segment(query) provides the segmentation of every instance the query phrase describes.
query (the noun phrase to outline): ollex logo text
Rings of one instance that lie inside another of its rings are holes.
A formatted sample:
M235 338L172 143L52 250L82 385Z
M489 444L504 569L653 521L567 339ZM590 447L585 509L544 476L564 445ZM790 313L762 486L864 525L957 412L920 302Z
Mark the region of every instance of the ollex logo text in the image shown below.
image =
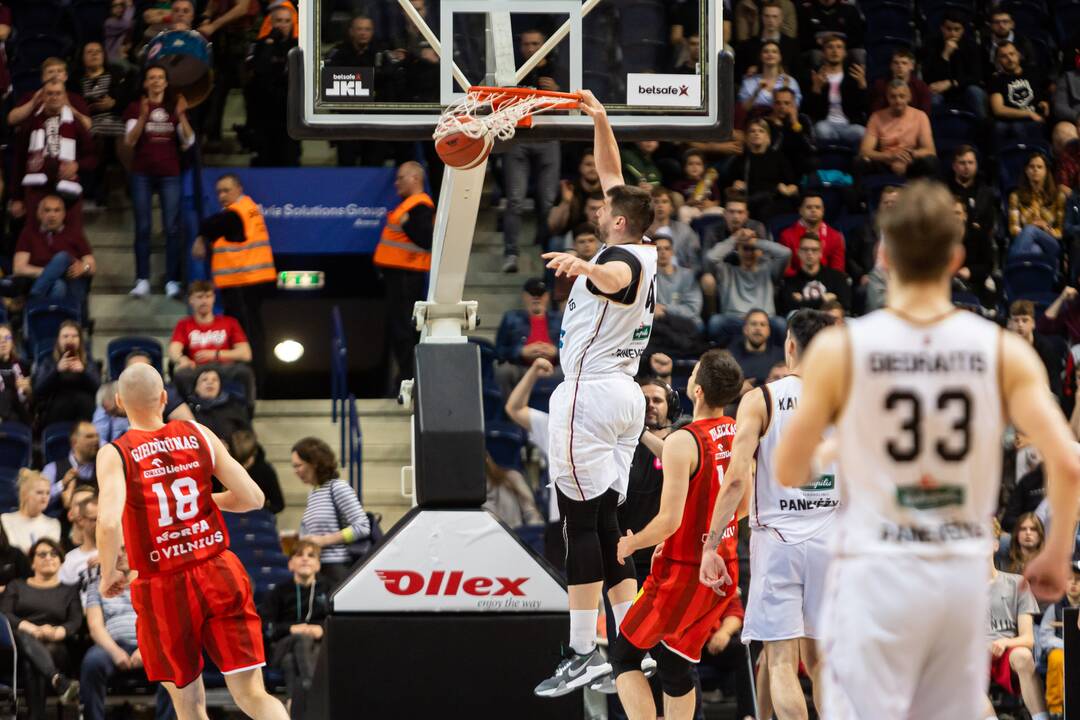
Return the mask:
M480 576L464 579L464 571L456 570L447 572L441 570L431 571L429 578L416 571L388 570L377 570L376 574L384 583L389 592L396 595L415 595L423 591L423 595L436 596L455 596L461 594L476 596L491 596L510 595L522 597L526 594L522 587L529 578L525 577L512 579L504 577L489 578Z

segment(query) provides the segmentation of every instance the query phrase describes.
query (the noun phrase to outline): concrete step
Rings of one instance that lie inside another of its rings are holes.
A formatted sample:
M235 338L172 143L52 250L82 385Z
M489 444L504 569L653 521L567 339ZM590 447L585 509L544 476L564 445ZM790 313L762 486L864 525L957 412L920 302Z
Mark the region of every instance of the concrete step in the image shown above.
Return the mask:
M500 250L496 252L478 251L482 249L474 249L469 261L469 268L466 283L471 283L473 275L477 273L500 273L505 258ZM518 262L519 271L517 275L523 283L525 278L543 274L543 263L537 248L531 248L519 255ZM508 277L516 277L511 273Z
M386 462L398 462L402 464L409 464L411 456L411 444L407 442L376 443L365 441L362 447L362 457L363 463ZM266 454L267 461L275 464L280 463L291 468L291 453L294 443L279 443L261 442Z
M187 314L187 309L184 304L161 295L151 295L142 299L132 297L125 292L99 292L96 286L89 296L90 314L95 322L95 330L97 334L105 333L118 335L131 334L170 335L179 319Z

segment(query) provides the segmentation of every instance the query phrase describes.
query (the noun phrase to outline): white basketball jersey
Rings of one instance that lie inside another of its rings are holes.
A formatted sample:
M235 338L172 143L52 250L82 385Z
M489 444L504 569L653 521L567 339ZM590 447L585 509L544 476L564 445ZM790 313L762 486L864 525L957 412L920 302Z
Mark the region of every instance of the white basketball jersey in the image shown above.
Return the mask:
M585 276L579 276L573 285L564 312L559 342L561 367L566 375L601 375L619 372L634 376L651 333L655 303L656 250L652 244L604 246L592 259L593 264L622 260L638 271L635 281L623 292L609 296L598 294Z
M793 544L802 542L816 536L827 529L833 521L840 498L837 482L837 468L833 466L800 488L788 488L780 485L775 479L773 455L785 427L797 409L802 387L802 379L794 374L762 386L769 418L766 431L759 441L750 512L750 525L755 530L767 530L781 542Z
M837 423L841 477L845 478L834 540L839 555L902 554L921 556L988 556L991 551L990 521L996 507L1001 473L1001 444L1004 422L999 380L999 352L1002 330L994 324L960 309L929 325L909 321L886 309L849 322L851 377L847 402Z

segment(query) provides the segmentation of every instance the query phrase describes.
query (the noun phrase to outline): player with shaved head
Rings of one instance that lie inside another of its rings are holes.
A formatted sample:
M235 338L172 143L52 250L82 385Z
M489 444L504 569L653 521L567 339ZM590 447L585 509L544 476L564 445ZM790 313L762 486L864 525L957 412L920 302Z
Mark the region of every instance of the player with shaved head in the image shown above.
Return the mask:
M263 507L264 495L242 466L230 456L223 443L203 426L188 420L163 421L163 412L167 398L161 375L150 365L138 363L125 368L118 381L117 404L130 420L130 430L97 453L97 475L100 489L97 536L101 574L101 594L108 599L129 591L137 616L137 637L148 679L165 684L180 720L206 720L205 693L201 677L204 649L224 674L229 691L242 711L253 718L287 720L286 708L265 690L260 668L265 664L261 621L255 610L249 578L240 561L228 549L228 532L219 510L245 512ZM122 533L132 571L125 573L117 566ZM211 476L216 476L226 488L224 492L212 493Z

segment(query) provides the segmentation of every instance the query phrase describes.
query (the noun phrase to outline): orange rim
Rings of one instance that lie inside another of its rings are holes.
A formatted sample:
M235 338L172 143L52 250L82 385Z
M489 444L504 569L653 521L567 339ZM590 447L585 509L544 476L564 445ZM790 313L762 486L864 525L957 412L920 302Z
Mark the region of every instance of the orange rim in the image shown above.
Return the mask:
M470 86L469 92L484 95L506 94L524 96L539 96L557 98L578 103L581 99L580 93L571 93L552 91L547 91L533 88L515 87L477 86Z

